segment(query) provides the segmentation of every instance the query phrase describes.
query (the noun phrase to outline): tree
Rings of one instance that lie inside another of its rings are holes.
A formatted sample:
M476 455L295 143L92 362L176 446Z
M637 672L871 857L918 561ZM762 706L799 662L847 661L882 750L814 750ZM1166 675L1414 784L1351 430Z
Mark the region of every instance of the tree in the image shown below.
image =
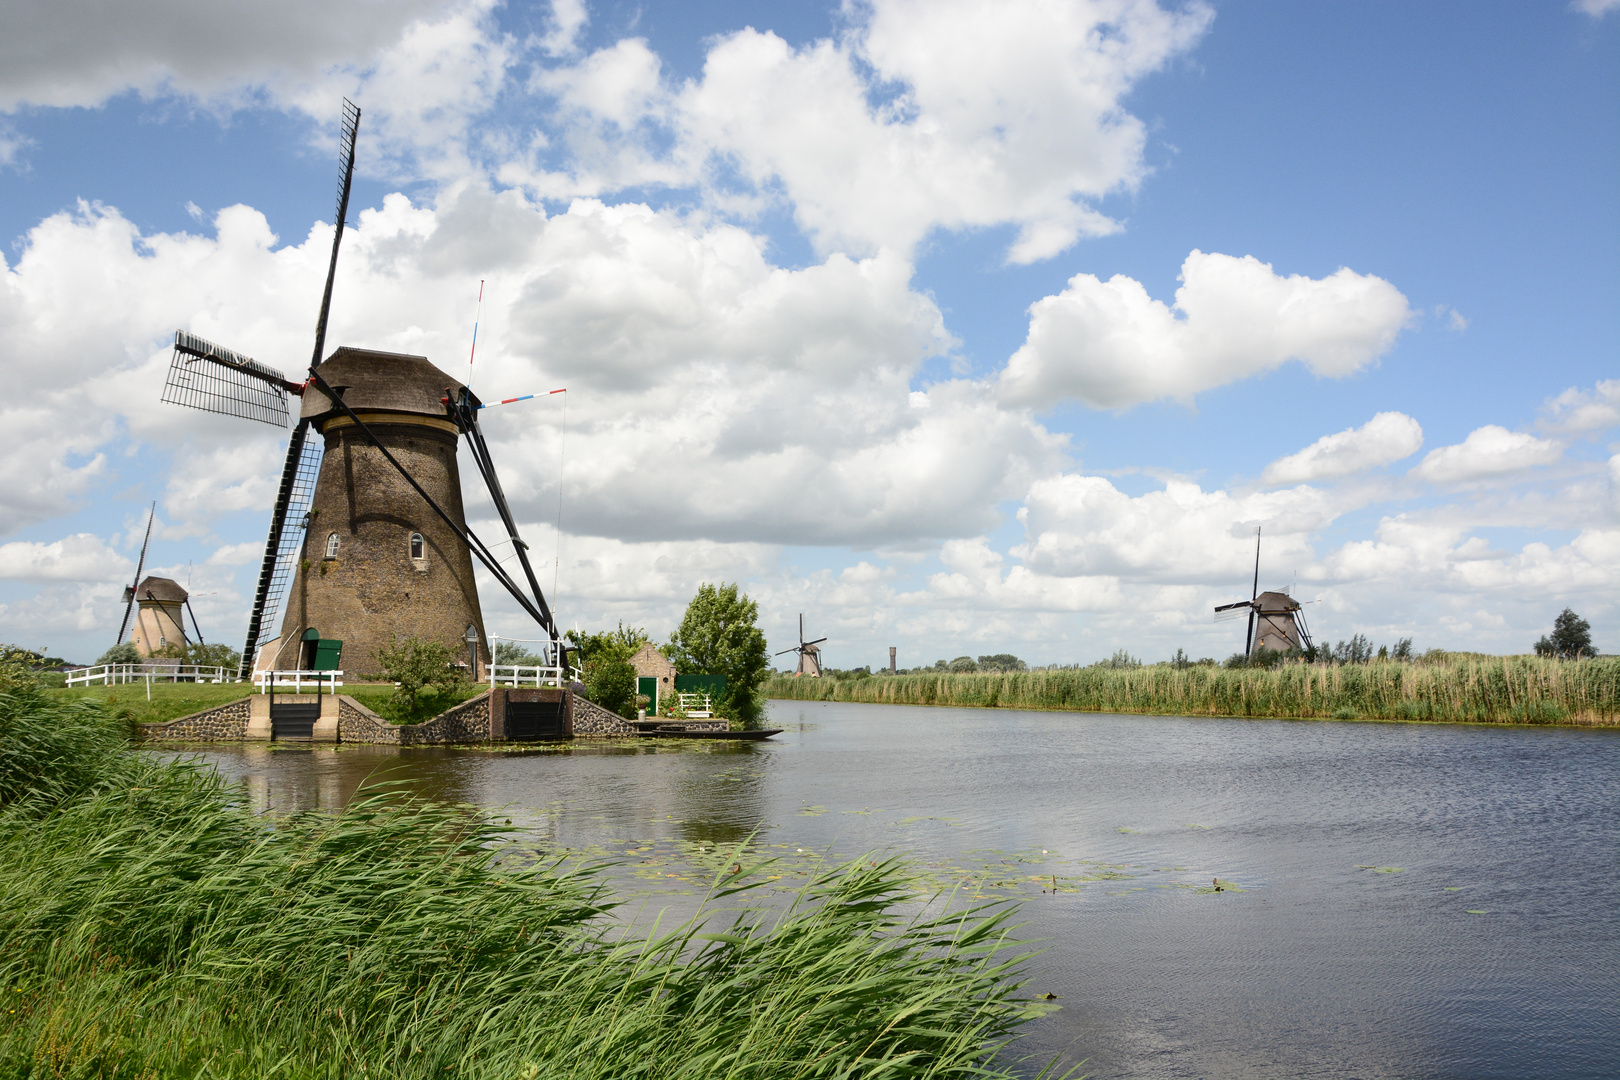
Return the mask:
M1589 657L1595 654L1588 621L1581 618L1569 608L1565 608L1561 614L1556 618L1552 635L1540 638L1534 646L1537 655L1568 659L1579 659L1583 656Z
M976 673L979 669L978 663L970 656L960 656L949 662L948 670L954 673Z
M628 718L636 716L636 672L629 659L650 639L643 628L626 628L621 620L616 630L590 634L571 631L565 636L578 650L584 675L585 696L594 703Z
M993 654L979 656L977 660L980 670L988 672L1021 672L1027 670L1025 662L1012 654Z
M764 709L759 687L768 672L769 658L765 636L756 625L757 605L734 584L702 584L687 608L681 623L669 642L668 655L682 673L722 675L726 678L725 697L719 708L720 714L751 725L757 722Z
M543 661L540 656L528 650L521 642L501 641L496 643L492 662L497 665L543 666Z
M400 642L394 637L390 646L378 648L376 656L380 672L384 678L397 684L396 692L404 707L404 714L415 714L419 697L436 697L443 691L453 688L465 680L465 676L451 665L456 653L444 643L413 637Z
M115 645L107 650L96 662L96 666L110 664L136 664L141 662L142 658L135 645L126 642Z

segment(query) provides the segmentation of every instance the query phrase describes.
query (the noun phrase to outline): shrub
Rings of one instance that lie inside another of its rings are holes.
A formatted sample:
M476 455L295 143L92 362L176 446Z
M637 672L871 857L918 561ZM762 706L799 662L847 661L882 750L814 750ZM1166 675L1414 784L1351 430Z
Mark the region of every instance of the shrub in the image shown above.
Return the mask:
M380 673L385 680L397 683L390 719L418 716L422 708L431 708L445 693L466 684L466 676L452 664L456 654L448 645L415 637L399 642L397 636L391 639L391 645L377 649L376 657Z

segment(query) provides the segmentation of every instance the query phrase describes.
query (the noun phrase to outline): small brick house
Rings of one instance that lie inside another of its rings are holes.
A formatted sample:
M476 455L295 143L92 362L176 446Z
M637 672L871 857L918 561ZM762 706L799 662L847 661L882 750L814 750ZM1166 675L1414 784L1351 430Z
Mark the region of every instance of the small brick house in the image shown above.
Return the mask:
M649 641L643 645L629 660L637 675L637 693L646 695L653 700L648 707L649 713L655 712L659 701L675 694L676 669L672 662Z

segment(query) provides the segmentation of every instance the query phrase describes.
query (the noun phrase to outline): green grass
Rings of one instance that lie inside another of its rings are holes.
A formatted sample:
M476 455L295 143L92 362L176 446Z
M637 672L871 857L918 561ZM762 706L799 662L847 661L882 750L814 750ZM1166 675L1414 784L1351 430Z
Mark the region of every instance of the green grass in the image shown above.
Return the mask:
M1568 662L1532 657L1453 657L1438 663L1379 662L1343 666L1288 664L1270 669L1152 666L1131 669L1087 668L999 674L919 674L852 679L773 677L762 688L767 697L801 700L1215 716L1595 725L1620 723L1620 657Z
M606 916L614 906L600 867L569 873L552 864L519 865L507 836L481 813L375 791L342 813L255 818L213 770L127 753L123 725L94 703L24 689L0 693L0 1061L0 1075L52 1077L336 1077L665 1078L979 1077L1010 1075L995 1066L997 1051L1044 1005L1020 997L1016 977L1027 954L1007 939L1009 908L921 914L909 898L917 880L896 861L861 860L818 875L789 910L630 929ZM760 877L750 867L714 888L714 898L735 906Z
M219 684L177 683L152 683L151 700L147 700L147 686L143 683L50 689L44 691L50 698L65 702L88 702L104 706L113 714L137 723L164 722L242 698L254 692L252 683Z
M394 696L395 691L392 684L378 684L345 686L342 690L383 719L395 724L413 724L429 720L450 708L488 689L488 685L467 683L431 696L421 694L414 709L406 709Z

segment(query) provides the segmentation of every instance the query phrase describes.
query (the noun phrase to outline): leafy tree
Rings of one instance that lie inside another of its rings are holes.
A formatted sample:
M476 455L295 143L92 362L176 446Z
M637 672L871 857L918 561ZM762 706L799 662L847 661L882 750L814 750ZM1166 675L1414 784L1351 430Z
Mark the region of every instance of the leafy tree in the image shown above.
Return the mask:
M634 718L637 709L636 672L629 659L650 639L643 628L627 628L621 621L616 629L587 635L571 630L566 637L578 650L584 675L585 696L595 703L628 718Z
M457 653L444 643L413 637L401 642L396 637L391 639L391 645L379 648L376 653L379 670L384 679L397 683L396 693L405 714L415 715L420 698L433 699L463 683L467 677L452 665Z
M1568 659L1578 659L1584 656L1589 657L1596 653L1592 643L1589 622L1579 617L1572 609L1566 608L1555 620L1554 628L1551 636L1544 636L1537 641L1534 648L1537 655Z
M977 660L980 670L991 672L1021 672L1027 670L1025 662L1011 654L980 655Z
M1138 668L1142 666L1142 661L1134 656L1124 649L1119 649L1110 658L1099 661L1091 666L1104 668L1119 669Z
M21 647L9 644L0 644L0 692L12 691L37 685L37 654Z
M948 663L948 670L954 673L972 673L980 670L977 662L970 656L959 656Z
M498 641L494 647L493 664L502 665L541 666L545 663L542 657L528 650L522 642Z
M110 664L134 664L142 662L141 655L133 643L124 642L109 648L96 662L96 666Z
M719 714L751 726L761 718L764 704L758 688L768 672L769 658L765 636L757 626L757 605L734 584L703 584L690 602L681 623L669 642L668 654L678 669L685 673L723 675L727 680L724 700L718 707Z

